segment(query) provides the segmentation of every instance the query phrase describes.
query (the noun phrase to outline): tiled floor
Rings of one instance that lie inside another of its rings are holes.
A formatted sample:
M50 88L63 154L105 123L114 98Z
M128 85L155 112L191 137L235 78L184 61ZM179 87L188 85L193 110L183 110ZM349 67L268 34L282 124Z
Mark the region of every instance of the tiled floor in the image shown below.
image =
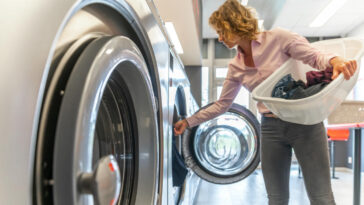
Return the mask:
M253 174L244 180L235 184L227 185L216 185L202 180L194 205L266 205L268 204L261 170L256 170ZM352 205L353 181L353 177L352 172L348 169L338 168L336 174L339 179L333 179L332 182L334 195L337 205ZM291 172L290 185L290 205L310 205L305 191L303 179L299 178L297 169L294 165ZM364 205L364 173L362 176L361 205Z

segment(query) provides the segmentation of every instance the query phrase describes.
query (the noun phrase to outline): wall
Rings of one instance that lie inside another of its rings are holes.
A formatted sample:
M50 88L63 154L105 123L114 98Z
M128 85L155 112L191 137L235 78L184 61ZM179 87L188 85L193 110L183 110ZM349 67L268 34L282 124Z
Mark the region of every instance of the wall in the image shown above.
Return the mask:
M338 167L344 167L351 168L352 164L350 163L348 163L348 157L351 157L351 155L349 152L350 150L348 145L349 145L348 141L335 141L334 144L335 162L335 166ZM330 156L331 158L331 148L332 148L330 143L329 141L329 146Z
M354 130L350 130L350 136L348 142L348 149L347 154L348 152L348 157L351 157L352 160L354 160L353 156L354 138ZM361 145L362 149L361 150L361 172L364 172L364 139L364 131L362 128L361 134L362 138L361 139ZM353 164L352 163L348 163L347 166L348 168L352 168Z
M363 93L364 87L364 68L362 65L361 68L358 81L354 89L354 96L355 100L360 100L364 101L364 91ZM364 23L355 28L350 32L347 35L347 37L354 37L359 38L364 40ZM364 172L364 152L362 148L362 151L361 161L362 165L362 172ZM363 149L364 147L364 132L362 129L362 147ZM352 151L352 147L353 145L351 142L349 145L349 152L351 155ZM363 59L362 58L361 64L364 65ZM351 137L353 136L352 134Z
M362 92L364 89L364 69L362 65L360 71L358 80L356 85L354 88L354 100L360 100L364 101L364 92ZM348 36L346 37L352 37L359 38L364 40L364 22L362 25L358 26L346 35ZM361 64L363 65L364 62L362 57Z
M355 123L363 121L364 117L364 101L344 101L337 109L332 112L328 118L328 124L336 124ZM350 157L352 162L353 160L354 132L351 128L348 142L343 142L337 143L335 152L336 152L335 156L338 157L335 164L339 166L345 165L347 163L346 167L352 168L352 163L347 162ZM361 158L362 168L363 173L364 171L364 151L362 151ZM362 148L364 144L364 135L362 135ZM346 159L341 156L345 156L345 151L347 154ZM363 132L362 130L362 134L364 134ZM346 149L345 147L346 144Z
M359 37L364 39L364 23L360 25L355 28L346 35L349 37Z
M198 105L201 107L201 76L202 78L201 66L185 66L185 70L190 81L191 85L191 91Z

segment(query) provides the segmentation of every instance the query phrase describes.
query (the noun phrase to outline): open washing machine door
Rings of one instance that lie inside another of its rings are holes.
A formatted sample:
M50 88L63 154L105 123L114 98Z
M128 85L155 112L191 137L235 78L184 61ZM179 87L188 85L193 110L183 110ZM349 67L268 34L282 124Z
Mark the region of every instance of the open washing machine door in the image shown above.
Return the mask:
M183 138L183 154L186 165L196 173L201 178L210 182L218 184L228 184L240 181L251 174L256 168L260 161L260 132L259 123L254 115L246 108L237 104L233 104L229 110L224 114L191 129L185 132Z
M135 44L128 37L91 35L85 37L73 43L63 56L55 75L50 84L44 105L38 145L35 184L38 204L154 204L157 198L158 176L158 135L157 110L153 91L147 68L142 55Z

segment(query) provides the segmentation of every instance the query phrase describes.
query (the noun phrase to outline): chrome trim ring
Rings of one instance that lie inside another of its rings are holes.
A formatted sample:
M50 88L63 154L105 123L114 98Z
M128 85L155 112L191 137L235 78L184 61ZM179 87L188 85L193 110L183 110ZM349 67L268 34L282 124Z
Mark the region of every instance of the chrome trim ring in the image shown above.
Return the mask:
M229 112L203 124L197 129L194 140L194 150L197 158L203 168L214 174L221 176L231 176L241 172L248 167L251 162L253 161L257 151L257 142L256 133L247 120L238 114Z
M92 162L95 126L102 96L109 79L113 72L118 72L129 91L135 112L137 136L137 179L135 183L135 195L132 203L139 204L153 204L155 200L156 186L158 182L158 132L156 110L153 91L146 66L141 54L136 45L129 39L125 37L103 37L91 43L81 55L68 82L64 95L57 126L53 171L54 179L54 190L55 204L86 204L92 201L89 196L82 195L77 188L77 178L80 173L92 171Z

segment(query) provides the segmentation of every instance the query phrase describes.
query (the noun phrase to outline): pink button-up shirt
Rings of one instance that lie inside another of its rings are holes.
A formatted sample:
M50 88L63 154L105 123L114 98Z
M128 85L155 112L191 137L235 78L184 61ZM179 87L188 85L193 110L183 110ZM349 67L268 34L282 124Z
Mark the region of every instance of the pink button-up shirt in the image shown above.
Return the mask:
M330 66L331 66L328 61L336 55L324 53L311 45L305 38L297 34L281 28L277 28L271 30L262 32L257 35L257 39L252 41L251 43L253 59L255 67L251 67L245 66L244 59L244 54L239 48L236 56L231 61L228 66L228 72L224 82L220 98L213 104L205 109L201 110L190 117L186 119L190 127L193 127L211 119L225 112L229 109L242 86L251 92L252 90L270 75L291 57L320 70L323 70ZM257 106L260 113L270 112L261 102L257 102Z

